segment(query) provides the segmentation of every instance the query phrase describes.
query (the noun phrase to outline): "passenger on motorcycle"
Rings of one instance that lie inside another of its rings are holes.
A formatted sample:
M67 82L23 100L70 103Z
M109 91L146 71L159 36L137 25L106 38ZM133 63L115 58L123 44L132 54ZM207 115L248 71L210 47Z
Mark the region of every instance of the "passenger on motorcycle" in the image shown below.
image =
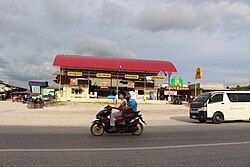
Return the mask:
M127 108L124 110L123 111L123 116L122 114L124 121L125 119L125 123L126 125L127 121L130 121L132 117L133 118L136 115L138 111L137 110L137 100L136 95L134 91L129 91L127 102L128 102Z
M111 128L110 131L114 131L116 130L115 123L115 117L119 116L123 116L123 112L127 107L127 100L125 99L126 97L126 93L122 91L120 92L119 93L119 97L121 100L122 101L119 107L114 107L112 108L117 109L120 111L112 113L110 116L110 124Z
M127 109L131 111L132 113L136 113L137 111L137 100L136 95L134 91L129 91L128 98L129 96L128 105Z

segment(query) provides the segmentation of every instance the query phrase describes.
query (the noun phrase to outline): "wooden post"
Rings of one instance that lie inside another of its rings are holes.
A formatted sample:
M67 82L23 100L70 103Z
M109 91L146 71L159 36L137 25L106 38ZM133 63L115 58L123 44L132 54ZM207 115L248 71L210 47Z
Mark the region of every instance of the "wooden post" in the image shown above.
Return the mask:
M195 84L194 82L195 86L195 93L194 98L198 97L197 96L197 87L196 83L197 85L196 80L195 78Z
M167 77L168 75L168 85L169 91L168 89L169 92L168 99L169 103L171 101L171 97L170 92L171 92L170 85L170 81L171 73L169 71Z
M59 74L59 90L60 92L61 80L61 69L60 67Z
M58 92L62 98L63 96L63 91L62 93L60 89L61 85L61 81L62 77L61 79L61 74L62 72L60 67L59 72L59 79L58 86L59 84Z
M90 72L88 72L88 86L87 98L89 98L90 94L90 85L89 84L90 84L89 80L90 76Z
M117 82L116 94L118 97L119 86L118 88L119 80L119 76L118 75L119 75L117 71Z
M146 88L146 73L144 76L144 94L143 99L145 102L146 98L146 94L145 96Z
M117 85L116 90L116 94L115 101L115 105L117 105L118 99L118 98L119 94L118 96L119 90L119 86L118 88L119 80L119 76L118 75L119 73L117 71L117 83L116 87Z

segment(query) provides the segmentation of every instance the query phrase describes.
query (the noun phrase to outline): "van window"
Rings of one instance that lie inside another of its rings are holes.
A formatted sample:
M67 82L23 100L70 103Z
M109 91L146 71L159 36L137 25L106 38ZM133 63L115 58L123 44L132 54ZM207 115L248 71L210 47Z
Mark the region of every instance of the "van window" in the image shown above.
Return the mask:
M214 95L209 101L209 103L213 103L222 102L223 100L223 94L216 94L218 95Z
M250 93L229 93L227 94L230 101L233 102L250 102Z
M204 103L211 97L211 93L201 93L199 96L194 99L194 102Z
M227 95L230 101L233 102L238 102L238 98L237 94L228 93Z

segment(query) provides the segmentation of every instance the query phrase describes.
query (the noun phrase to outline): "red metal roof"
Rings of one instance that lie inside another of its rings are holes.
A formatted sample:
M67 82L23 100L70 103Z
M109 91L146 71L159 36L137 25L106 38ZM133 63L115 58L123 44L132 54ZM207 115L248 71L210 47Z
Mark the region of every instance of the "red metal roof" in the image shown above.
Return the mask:
M110 70L131 71L152 72L158 72L162 71L171 72L177 72L176 68L175 67L172 63L168 61L146 60L139 59L121 58L107 57L91 56L67 55L59 54L55 57L54 61L53 66L73 68L78 68L97 69Z

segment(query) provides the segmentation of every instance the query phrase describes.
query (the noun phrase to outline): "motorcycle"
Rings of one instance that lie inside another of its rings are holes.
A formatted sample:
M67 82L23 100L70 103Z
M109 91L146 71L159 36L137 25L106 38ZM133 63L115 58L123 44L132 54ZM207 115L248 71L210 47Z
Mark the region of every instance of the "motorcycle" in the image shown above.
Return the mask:
M96 120L92 122L92 124L90 128L91 133L95 136L101 136L105 132L110 134L111 133L131 133L134 135L138 135L142 134L143 130L143 126L142 123L146 124L142 117L142 115L138 114L141 112L139 111L135 113L128 112L130 113L126 114L126 118L124 120L123 116L119 116L115 118L116 122L115 120L116 131L110 131L111 127L110 126L110 116L112 112L113 107L112 107L108 105L96 115ZM125 121L125 125L124 123Z
M27 107L30 109L34 109L39 108L41 109L44 108L45 105L43 99L39 97L38 98L34 98L32 97L25 103L27 103Z

